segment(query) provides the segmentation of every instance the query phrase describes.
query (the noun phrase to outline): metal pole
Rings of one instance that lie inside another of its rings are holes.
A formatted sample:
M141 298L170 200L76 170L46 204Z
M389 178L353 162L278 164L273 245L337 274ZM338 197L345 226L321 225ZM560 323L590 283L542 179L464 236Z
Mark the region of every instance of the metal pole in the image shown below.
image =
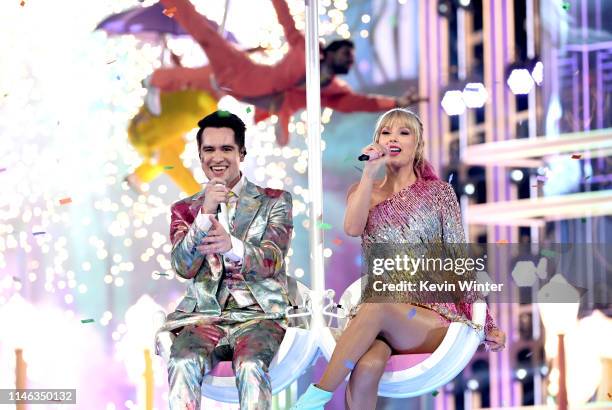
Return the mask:
M310 264L311 286L318 300L323 294L324 288L324 278L323 243L321 226L322 218L322 165L320 125L321 108L320 97L320 74L318 20L318 0L306 0L306 26L305 30L306 46L306 86L307 108L307 134L308 156L308 174L310 237ZM319 309L313 309L313 329L322 326L322 317Z

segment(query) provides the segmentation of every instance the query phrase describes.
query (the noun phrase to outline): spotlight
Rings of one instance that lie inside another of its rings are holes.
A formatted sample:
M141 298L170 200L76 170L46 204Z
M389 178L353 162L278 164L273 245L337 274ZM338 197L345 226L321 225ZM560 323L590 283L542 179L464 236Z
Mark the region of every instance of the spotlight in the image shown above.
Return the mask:
M514 69L510 74L507 83L511 90L513 94L518 95L528 94L532 89L534 85L534 81L530 73L527 69Z
M449 0L439 0L438 3L437 10L439 15L446 18L450 17L451 11L452 11L451 4Z
M465 105L469 108L480 108L484 106L488 97L488 93L483 83L467 83L463 91L462 95Z
M514 169L516 170L512 170L511 175L511 179L516 182L519 182L523 180L524 175L522 171L518 169Z
M476 390L479 388L479 384L477 380L475 379L469 379L467 383L467 387L471 390Z
M464 100L462 92L457 90L447 91L444 96L441 102L442 107L446 113L448 116L464 114L466 107Z
M467 195L471 195L474 194L475 190L475 186L471 183L467 183L464 187L464 191Z
M459 6L466 8L468 8L470 6L471 0L459 0Z
M521 368L516 371L516 377L520 380L524 379L527 375L527 370L522 368Z

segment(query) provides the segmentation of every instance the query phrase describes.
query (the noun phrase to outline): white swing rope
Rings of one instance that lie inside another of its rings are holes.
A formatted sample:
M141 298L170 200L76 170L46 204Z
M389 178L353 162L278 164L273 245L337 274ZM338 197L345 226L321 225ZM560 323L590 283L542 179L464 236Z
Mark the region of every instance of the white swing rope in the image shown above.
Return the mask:
M305 32L306 46L306 76L307 120L308 171L309 214L310 230L309 228L311 289L315 295L313 302L318 304L324 294L325 286L323 250L323 240L321 224L322 220L322 163L320 127L321 121L319 40L318 25L319 21L318 14L318 0L305 0L306 22ZM312 330L318 333L323 326L323 319L320 306L313 307Z

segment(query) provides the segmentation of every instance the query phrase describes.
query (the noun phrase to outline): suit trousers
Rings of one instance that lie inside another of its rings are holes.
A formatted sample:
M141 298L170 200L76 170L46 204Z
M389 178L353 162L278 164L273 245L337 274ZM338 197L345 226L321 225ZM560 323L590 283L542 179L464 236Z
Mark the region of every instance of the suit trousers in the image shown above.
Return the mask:
M200 410L201 386L204 377L219 361L232 360L232 366L235 372L241 410L262 410L271 409L272 392L268 369L283 339L285 330L278 320L265 319L261 320L256 319L243 322L229 320L203 324L189 325L182 328L172 345L168 367L169 387L170 385L169 400L170 410Z

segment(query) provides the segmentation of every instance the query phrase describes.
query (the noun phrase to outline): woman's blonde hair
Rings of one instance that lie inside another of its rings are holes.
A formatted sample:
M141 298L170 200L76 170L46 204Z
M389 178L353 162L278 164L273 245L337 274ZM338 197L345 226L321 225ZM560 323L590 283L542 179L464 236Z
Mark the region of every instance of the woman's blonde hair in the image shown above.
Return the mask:
M385 127L392 127L396 125L408 128L416 138L416 146L413 167L416 177L421 179L423 167L425 163L424 154L423 124L419 117L413 112L407 109L401 108L395 108L388 111L381 116L377 122L373 138L374 142L378 143L382 129Z

